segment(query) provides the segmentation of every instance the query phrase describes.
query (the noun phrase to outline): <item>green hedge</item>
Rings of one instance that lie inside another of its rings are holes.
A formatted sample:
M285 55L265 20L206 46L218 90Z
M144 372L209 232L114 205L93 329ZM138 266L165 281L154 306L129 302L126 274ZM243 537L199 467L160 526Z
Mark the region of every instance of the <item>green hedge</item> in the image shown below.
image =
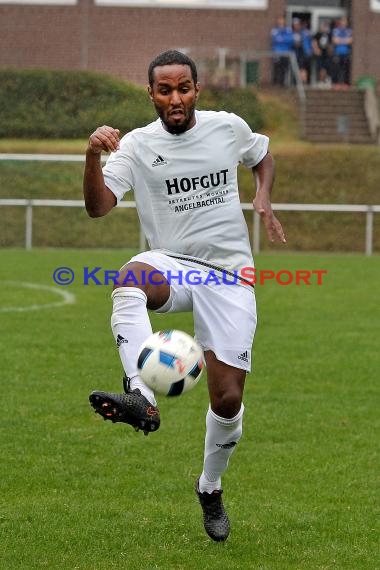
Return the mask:
M0 71L0 137L13 138L87 138L97 125L106 124L116 125L124 132L150 121L154 118L154 111L142 87L135 86L106 75L90 72L43 70L24 70L6 69Z
M155 119L156 114L144 87L131 84L123 80L99 73L76 71L0 69L0 138L86 138L98 125L107 124L117 127L124 133L149 122ZM251 127L257 129L262 126L262 119L255 93L249 90L238 89L226 92L206 91L201 95L199 108L222 109L235 112L247 120Z
M252 88L237 88L226 90L220 90L214 88L210 89L202 89L200 95L198 108L220 111L222 110L234 113L245 119L253 131L260 131L264 125L264 121L263 110L255 92Z

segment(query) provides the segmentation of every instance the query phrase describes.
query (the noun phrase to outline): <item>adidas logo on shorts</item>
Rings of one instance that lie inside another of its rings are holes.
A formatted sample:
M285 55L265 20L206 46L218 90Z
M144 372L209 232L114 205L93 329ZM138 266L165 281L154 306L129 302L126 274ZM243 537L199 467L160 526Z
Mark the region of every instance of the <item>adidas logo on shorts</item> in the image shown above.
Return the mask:
M238 358L239 359L247 363L248 363L248 351L245 351L239 355Z
M166 165L167 163L167 161L160 155L158 155L154 161L153 160L152 167L154 167L162 165Z
M224 449L230 449L236 446L237 444L237 442L233 441L232 442L223 444L216 443L216 446L221 448Z
M128 340L120 335L119 333L117 336L116 342L117 348L120 348L121 344L126 343L128 343Z

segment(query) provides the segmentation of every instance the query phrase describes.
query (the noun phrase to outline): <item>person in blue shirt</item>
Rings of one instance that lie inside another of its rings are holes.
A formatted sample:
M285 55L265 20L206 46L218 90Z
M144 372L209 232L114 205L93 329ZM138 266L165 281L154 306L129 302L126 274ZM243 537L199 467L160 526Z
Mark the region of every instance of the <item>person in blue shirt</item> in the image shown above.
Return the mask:
M309 83L313 50L312 45L312 36L310 31L307 26L307 23L295 18L293 21L293 47L300 71L301 80L304 84Z
M347 18L343 17L337 22L336 26L332 32L333 56L333 65L332 82L336 88L347 88L350 83L351 59L353 36L352 29L349 27Z
M286 54L292 51L293 47L293 39L291 27L286 26L285 18L282 16L277 19L276 25L271 29L271 46L274 53L272 73L272 85L285 86L288 79L289 63L289 58Z

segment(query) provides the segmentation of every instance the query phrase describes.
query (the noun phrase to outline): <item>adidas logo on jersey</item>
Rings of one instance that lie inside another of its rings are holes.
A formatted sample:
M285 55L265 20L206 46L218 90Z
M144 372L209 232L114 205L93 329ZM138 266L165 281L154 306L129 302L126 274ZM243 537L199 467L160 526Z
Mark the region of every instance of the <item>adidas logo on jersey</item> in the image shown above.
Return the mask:
M248 363L248 351L245 351L239 355L238 358L238 359L243 360L243 361Z
M167 163L167 161L160 155L158 155L154 161L153 160L152 167L154 167L162 165L166 165Z

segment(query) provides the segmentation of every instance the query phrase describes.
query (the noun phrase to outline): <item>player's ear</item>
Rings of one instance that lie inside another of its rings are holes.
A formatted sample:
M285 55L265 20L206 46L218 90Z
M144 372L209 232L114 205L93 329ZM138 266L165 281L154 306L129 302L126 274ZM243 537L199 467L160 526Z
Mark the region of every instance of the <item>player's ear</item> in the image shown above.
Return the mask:
M151 86L149 84L147 87L148 94L151 101L153 101L153 91Z
M200 84L197 82L195 85L195 99L197 100L199 95L200 89Z

